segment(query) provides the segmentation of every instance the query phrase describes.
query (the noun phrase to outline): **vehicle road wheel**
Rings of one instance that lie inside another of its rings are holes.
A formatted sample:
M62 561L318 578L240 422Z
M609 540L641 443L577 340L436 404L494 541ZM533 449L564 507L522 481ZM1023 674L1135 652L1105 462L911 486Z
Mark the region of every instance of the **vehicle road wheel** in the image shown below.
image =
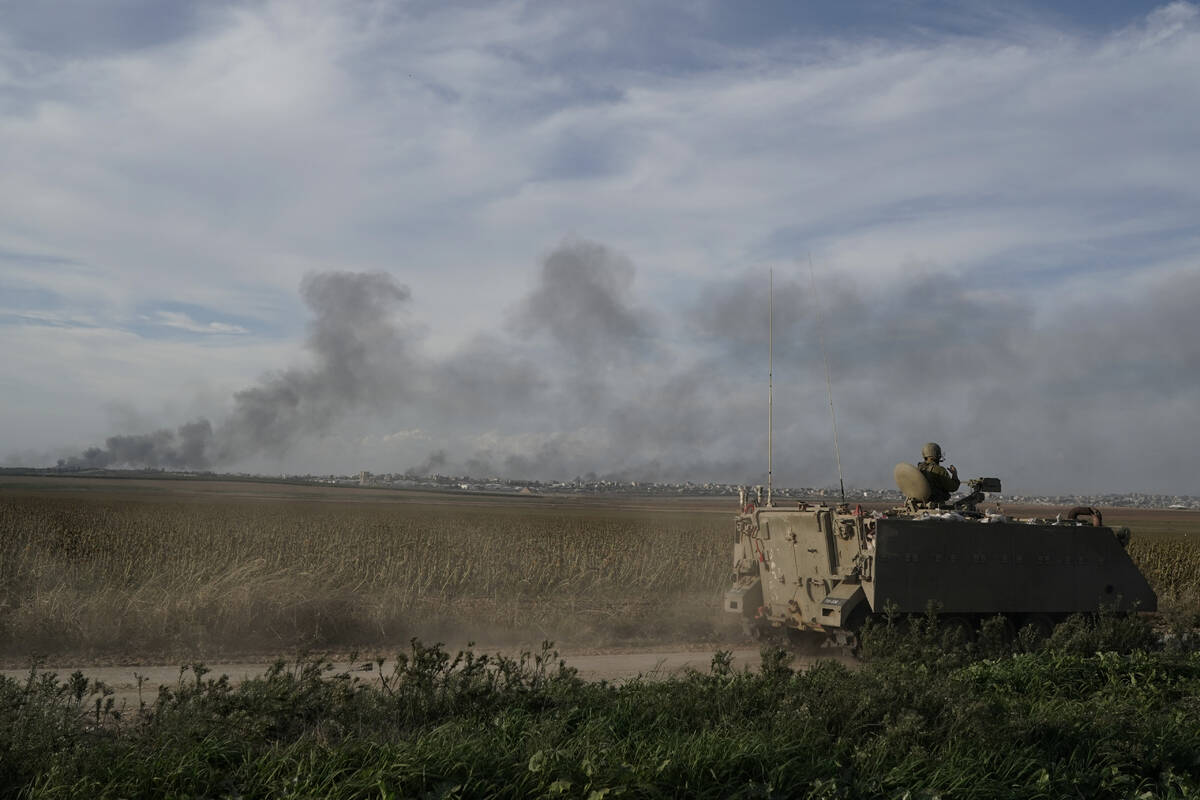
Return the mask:
M821 649L828 639L828 635L822 632L789 628L786 635L788 647L802 654L817 654Z

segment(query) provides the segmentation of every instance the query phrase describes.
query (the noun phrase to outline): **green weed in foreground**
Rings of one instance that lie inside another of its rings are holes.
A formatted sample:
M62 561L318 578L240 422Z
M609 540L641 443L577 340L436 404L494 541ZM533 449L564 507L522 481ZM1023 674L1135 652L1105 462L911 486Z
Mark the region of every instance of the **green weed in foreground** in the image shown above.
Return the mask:
M91 705L89 686L42 677L0 683L0 796L59 797L817 797L1065 797L1190 797L1200 790L1200 656L1188 652L1078 653L1051 643L1033 651L985 659L963 644L956 658L881 658L853 671L832 661L794 672L785 653L766 649L760 673L734 672L719 652L709 672L619 685L583 682L548 649L516 659L414 646L380 687L329 672L322 664L277 665L266 677L236 686L192 672L139 713L120 717ZM914 630L909 646L921 651L924 634Z

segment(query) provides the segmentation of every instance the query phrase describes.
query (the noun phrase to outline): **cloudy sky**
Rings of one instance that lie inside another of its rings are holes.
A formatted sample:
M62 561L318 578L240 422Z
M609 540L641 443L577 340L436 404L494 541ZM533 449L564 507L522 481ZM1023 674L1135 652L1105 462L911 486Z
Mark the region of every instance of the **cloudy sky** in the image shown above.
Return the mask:
M157 0L0 1L0 463L37 466L67 463L316 472L423 470L547 478L593 474L636 479L759 482L766 476L767 276L775 280L775 468L777 485L837 485L821 340L826 343L846 484L888 487L893 466L936 439L965 476L1000 475L1008 491L1200 493L1200 7L1193 3L795 2L164 2Z

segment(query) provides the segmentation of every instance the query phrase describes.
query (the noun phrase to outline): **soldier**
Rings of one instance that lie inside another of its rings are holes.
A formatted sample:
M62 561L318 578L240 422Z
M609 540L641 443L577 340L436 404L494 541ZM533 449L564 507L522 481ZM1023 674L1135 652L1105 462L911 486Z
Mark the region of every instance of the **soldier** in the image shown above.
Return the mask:
M923 461L916 466L926 478L931 488L931 494L928 500L932 503L942 503L948 501L951 493L957 490L960 484L956 468L953 464L947 468L940 465L943 457L940 445L931 441L922 447Z

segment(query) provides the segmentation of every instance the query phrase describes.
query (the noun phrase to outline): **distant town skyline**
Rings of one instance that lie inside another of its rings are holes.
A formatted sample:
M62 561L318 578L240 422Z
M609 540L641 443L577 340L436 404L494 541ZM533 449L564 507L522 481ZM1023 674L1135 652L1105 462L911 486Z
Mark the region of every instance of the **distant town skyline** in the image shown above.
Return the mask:
M164 470L76 470L68 468L25 469L0 467L0 474L61 478L198 480L306 483L347 487L387 489L434 489L453 492L519 494L534 492L601 495L736 497L739 490L767 492L766 485L681 481L631 481L593 475L570 478L530 479L509 476L423 475L401 472L342 474L332 473L272 474L196 472ZM1200 495L1129 492L1064 494L1048 493L1025 494L1003 491L987 494L987 504L1045 505L1049 508L1087 504L1102 508L1147 508L1200 511ZM841 504L841 489L837 486L775 486L772 491L777 504L786 504L796 499ZM901 503L904 497L897 488L846 486L845 503ZM953 498L965 496L970 490L964 486Z

